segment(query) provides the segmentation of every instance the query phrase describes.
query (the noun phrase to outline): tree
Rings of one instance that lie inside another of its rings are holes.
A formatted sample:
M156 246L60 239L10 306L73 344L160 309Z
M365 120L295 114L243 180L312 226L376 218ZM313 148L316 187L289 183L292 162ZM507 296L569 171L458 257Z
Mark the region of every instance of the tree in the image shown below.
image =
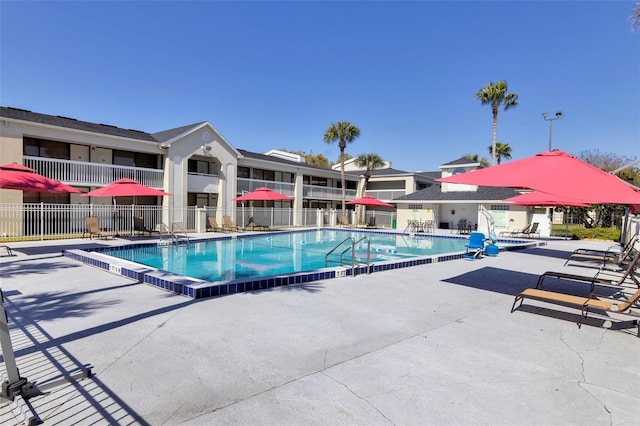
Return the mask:
M321 153L316 155L315 156L311 150L308 154L304 151L289 151L281 148L280 151L290 152L299 155L304 158L306 164L321 167L327 168L331 168L333 164Z
M508 87L507 82L502 80L495 83L491 82L476 93L476 97L480 100L482 105L488 104L491 106L493 117L492 159L492 165L496 165L496 150L497 122L498 114L500 106L503 106L504 111L506 111L517 106L518 104L518 94L512 93L507 93Z
M505 144L501 142L496 142L495 146L497 163L498 165L501 163L501 159L503 158L507 159L511 159L511 147L507 144ZM493 148L494 147L490 146L489 145L488 149L491 155Z
M364 178L365 178L364 185L365 192L370 179L372 175L372 171L376 169L384 167L386 163L379 155L374 153L368 154L362 154L355 158L354 164L358 167L365 169Z
M639 30L640 28L640 2L636 3L632 11L630 18L632 24L632 28L635 30Z
M637 164L638 159L633 159L630 157L613 153L603 153L596 149L594 150L588 150L580 152L577 157L589 164L590 164L603 170L609 172L619 169L627 165ZM631 166L617 172L616 171L616 176L636 186L640 186L640 168Z
M480 158L478 154L466 154L462 157L468 159L474 162L477 162L484 166L488 166L490 165L488 160L484 157Z
M362 154L357 157L354 162L356 166L361 168L365 168L364 179L364 187L363 194L365 193L369 181L372 175L372 171L378 168L383 168L386 164L385 160L381 158L378 154L372 153L368 154ZM363 216L364 210L363 206L359 206L359 222L361 223L365 221Z
M307 164L326 168L331 168L332 165L326 157L322 153L315 155L311 152L308 154L304 155L306 165Z
M345 212L345 203L346 193L344 173L345 149L347 145L360 136L360 129L354 125L346 121L341 121L336 123L332 123L327 129L323 137L324 142L330 144L337 141L340 149L341 177L342 201L342 211Z
M587 228L602 227L620 226L625 212L625 206L613 204L600 204L585 208L571 209ZM638 160L634 160L629 157L612 153L603 153L598 150L587 150L580 153L577 157L586 162L605 171L610 172L624 167L625 166L636 164ZM616 172L616 176L636 186L640 185L640 169L636 167L630 166Z

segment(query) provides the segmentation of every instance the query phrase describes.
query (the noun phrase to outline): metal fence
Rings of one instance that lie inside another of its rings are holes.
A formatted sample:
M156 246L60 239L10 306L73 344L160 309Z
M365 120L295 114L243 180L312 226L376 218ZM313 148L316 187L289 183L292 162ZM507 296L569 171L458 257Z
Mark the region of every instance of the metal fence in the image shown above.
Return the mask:
M152 205L63 204L36 203L16 204L0 204L0 240L38 240L82 237L86 232L86 217L97 217L101 232L125 236L135 234L134 217L142 217L144 228L154 230L158 224L164 223L171 229L178 222L186 232L194 232L198 230L198 220L204 208L206 216L229 215L237 226L247 225L249 216L253 217L255 223L273 228L297 227L335 226L340 224L341 211L311 208L302 209L240 206L219 213L215 207L201 208L190 206L178 209ZM391 228L395 218L395 212L377 212L367 209L364 224L371 222L371 216L376 216L376 226ZM354 214L349 210L350 223L357 223Z
M141 217L146 228L153 229L160 223L171 224L175 222L182 222L185 229L195 229L196 219L196 207L187 207L180 209L171 209L161 206L137 205L72 204L64 204L29 203L25 204L0 204L0 237L6 239L39 239L62 238L75 238L84 235L86 228L85 222L87 217L97 217L99 225L101 231L118 235L131 235L134 231L134 217ZM211 213L206 214L215 214L215 209Z

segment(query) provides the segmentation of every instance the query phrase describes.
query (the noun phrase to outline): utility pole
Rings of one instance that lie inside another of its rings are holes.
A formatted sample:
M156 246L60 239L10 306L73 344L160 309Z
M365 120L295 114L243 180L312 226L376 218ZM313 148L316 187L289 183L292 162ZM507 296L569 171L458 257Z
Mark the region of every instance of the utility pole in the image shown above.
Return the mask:
M551 151L552 149L552 127L553 121L558 119L562 116L562 112L561 111L557 111L554 118L548 117L548 114L545 112L542 113L542 116L545 121L549 121L549 149L547 150Z

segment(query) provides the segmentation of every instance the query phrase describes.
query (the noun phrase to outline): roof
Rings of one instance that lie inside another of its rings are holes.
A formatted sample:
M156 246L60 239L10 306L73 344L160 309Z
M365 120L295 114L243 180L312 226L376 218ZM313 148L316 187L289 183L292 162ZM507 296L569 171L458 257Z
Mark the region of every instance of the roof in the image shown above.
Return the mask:
M479 165L482 167L480 162L472 160L466 157L462 157L460 158L444 164L439 167L443 167L450 166L463 165Z
M433 180L442 177L442 171L424 172L409 172L401 170L390 168L372 169L372 176L382 177L383 176L398 176L407 175L418 176L428 180ZM345 174L350 174L360 176L364 174L365 170L352 170L350 171L345 171Z
M509 188L497 187L478 187L476 191L454 191L442 192L440 187L435 185L428 188L423 189L393 200L394 202L405 201L469 201L492 200L499 201L521 194L517 190Z
M298 167L303 167L309 169L319 170L335 174L336 173L340 173L330 168L323 167L314 165L310 165L304 162L300 163L295 161L289 160L279 157L249 151L242 149L237 149L243 156L247 158L261 160L270 162L274 163L278 163L285 164ZM345 176L349 173L345 172ZM360 170L359 174L362 174Z
M172 129L170 129L155 133L152 136L159 142L165 142L174 138L194 128L202 125L207 122L199 122L192 124L183 126Z
M17 108L7 107L0 107L0 117L17 120L84 131L126 138L154 142L158 141L150 134L142 131L131 129L124 129L114 126L106 124L100 124L83 121L68 117L43 114Z

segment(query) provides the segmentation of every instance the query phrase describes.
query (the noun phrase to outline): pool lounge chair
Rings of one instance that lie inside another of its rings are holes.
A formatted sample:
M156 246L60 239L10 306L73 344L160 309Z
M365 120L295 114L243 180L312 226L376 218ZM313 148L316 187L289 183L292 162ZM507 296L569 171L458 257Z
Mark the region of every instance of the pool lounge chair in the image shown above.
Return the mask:
M618 251L610 250L594 250L583 248L576 249L565 262L565 266L574 261L579 262L578 264L574 263L571 264L575 266L586 266L579 263L588 262L595 263L596 266L591 267L606 268L609 264L616 265L619 267L630 260L632 260L635 254L639 249L636 245L638 241L638 235L634 235L625 246Z
M86 227L83 233L83 239L85 234L88 234L90 239L95 235L99 238L105 238L109 236L100 230L98 217L91 216L93 217L85 217L85 223Z
M524 234L530 230L531 224L527 224L526 226L521 229L512 229L511 231L501 232L501 235L505 235L508 234L508 236L513 237L517 237Z
M605 271L601 270L593 276L581 275L566 273L562 272L548 271L542 274L539 278L535 288L540 289L546 277L551 277L587 283L591 285L591 293L595 290L595 285L620 286L632 283L636 285L640 290L640 281L636 275L636 269L640 260L640 251L635 254L633 259L629 262L625 270L617 276L610 271ZM612 276L612 273L614 278L607 278L607 275Z
M521 232L519 236L526 237L532 237L533 235L537 235L539 239L540 237L540 231L538 230L539 224L538 222L534 222L529 229L525 230L526 231Z
M511 310L511 314L522 305L524 299L528 298L545 302L581 308L581 315L578 324L579 329L583 321L587 316L590 308L607 312L624 313L636 305L640 302L640 288L625 300L609 298L598 298L592 293L587 297L571 295L562 293L531 288L527 288L516 296ZM521 303L516 307L518 301ZM638 320L633 320L637 324Z
M133 219L134 221L133 232L134 236L136 232L139 234L144 234L146 233L150 236L152 233L157 231L147 228L144 222L144 218L141 216L134 216Z
M368 228L376 228L376 220L375 216L371 216L369 219L369 221L366 226Z
M255 223L254 219L251 215L250 217L249 215L247 224L245 228L246 230L263 231L270 230L269 226L265 226Z
M224 224L223 226L225 230L236 231L238 232L242 230L241 228L233 224L233 222L230 216L226 215L224 217L223 215Z
M344 227L353 227L353 225L349 223L349 220L347 216L346 215L342 215L341 220L341 225Z
M12 250L11 249L8 245L2 244L0 244L0 249L3 249L5 252L7 257L8 256L13 256Z
M208 230L211 230L215 232L219 231L223 231L223 233L226 229L218 224L216 218L214 217L208 217L209 227L208 225Z

